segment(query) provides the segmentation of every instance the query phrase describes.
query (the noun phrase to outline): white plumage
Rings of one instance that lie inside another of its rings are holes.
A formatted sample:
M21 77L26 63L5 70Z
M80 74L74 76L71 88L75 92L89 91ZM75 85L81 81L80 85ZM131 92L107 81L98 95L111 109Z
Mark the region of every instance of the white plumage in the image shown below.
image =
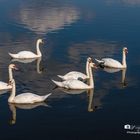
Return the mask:
M42 55L39 48L39 44L44 42L41 40L43 39L38 39L36 45L37 54L34 53L30 51L21 51L16 54L10 53L9 54L12 58L21 59L29 59L41 57Z
M50 93L46 95L42 96L41 96L31 93L23 93L16 96L15 97L16 92L16 88L15 81L13 78L10 82L10 83L12 86L12 91L10 96L8 100L9 103L25 104L34 104L32 103L42 102L52 94Z
M51 93L44 96L40 96L32 93L24 93L17 95L14 99L14 103L21 104L29 104L33 103L40 102L44 101L47 97L51 95Z
M84 82L74 79L70 79L65 81L60 82L52 80L58 87L60 87L68 89L90 89L94 88L94 84L92 72L92 68L90 67L94 67L94 65L96 64L92 63L92 59L90 58L89 57L90 60L88 65L89 79L89 85L84 83Z
M118 61L111 58L104 58L100 60L96 59L95 59L98 63L100 66L104 67L117 68L126 68L127 67L126 60L126 54L128 51L126 47L124 48L123 49L122 63L122 64Z
M1 81L0 82L0 90L8 90L12 88L12 86L10 85L8 85L8 83ZM13 78L12 69L16 69L15 70L17 69L15 65L16 64L10 64L8 68L9 72L9 80L12 80Z
M59 77L63 80L68 80L73 79L80 80L84 81L89 78L88 66L90 59L91 58L87 58L86 67L86 74L82 73L83 72L73 71L69 72L63 76L62 75L58 75L58 77Z

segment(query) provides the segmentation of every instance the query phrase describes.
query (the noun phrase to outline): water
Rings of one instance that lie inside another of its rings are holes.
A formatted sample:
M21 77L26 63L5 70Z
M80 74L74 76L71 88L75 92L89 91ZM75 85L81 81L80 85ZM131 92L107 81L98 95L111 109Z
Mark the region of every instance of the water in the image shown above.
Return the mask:
M11 1L5 0L0 0L0 80L4 81L8 81L8 70L7 68L10 63L14 63L19 67L19 71L14 71L14 77L16 81L17 94L29 91L39 95L44 95L51 92L53 93L45 103L49 106L44 106L44 104L36 104L33 106L21 106L11 105L7 102L10 92L0 95L0 130L1 134L0 138L4 140L15 139L31 139L66 140L108 139L117 139L123 138L132 139L140 134L127 134L127 130L124 129L124 125L127 124L138 126L140 125L140 116L139 111L140 105L139 101L140 97L139 92L140 88L140 84L139 80L140 76L139 72L140 68L139 55L140 50L139 46L140 26L140 20L139 16L140 10L140 0L122 0L118 1L114 0L58 0L37 0L31 1L15 0ZM59 80L56 75L66 73L72 70L77 70L85 72L85 65L87 57L90 56L94 58L111 57L121 61L122 57L122 47L127 47L129 52L127 56L127 63L128 67L126 71L121 71L114 73L108 73L100 69L93 70L95 86L94 90L89 93L85 91L80 94L68 93L59 89L52 89L56 86L52 83L51 79ZM41 46L42 60L34 61L30 63L12 62L8 52L16 53L21 50L30 50L35 52L35 43L38 38L44 38L44 44ZM125 80L122 84L122 74L125 74ZM40 67L38 72L37 65Z

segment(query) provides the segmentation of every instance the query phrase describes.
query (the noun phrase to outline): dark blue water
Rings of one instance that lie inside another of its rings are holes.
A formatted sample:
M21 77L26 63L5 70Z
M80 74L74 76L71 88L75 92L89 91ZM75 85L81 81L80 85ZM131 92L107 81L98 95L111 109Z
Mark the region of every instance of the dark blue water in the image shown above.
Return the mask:
M49 106L44 106L44 104L36 104L33 106L18 106L7 103L10 91L0 95L0 139L5 140L33 139L62 140L84 140L93 139L97 140L102 139L132 139L140 137L140 133L134 134L128 134L126 129L124 129L124 125L129 124L137 127L140 126L140 96L139 92L140 88L139 74L140 68L140 21L140 1L138 0L78 0L16 0L0 0L0 81L8 81L8 64L14 63L19 67L19 71L14 71L14 77L16 81L17 94L29 91L39 95L44 95L50 92L54 93L44 102ZM52 83L51 79L60 80L56 74L64 74L72 70L77 70L85 72L85 65L87 57L99 58L104 57L111 57L121 61L122 57L122 47L127 47L129 52L127 56L127 63L128 67L125 71L121 71L114 73L110 73L106 72L101 69L93 70L95 87L94 90L87 93L86 91L80 94L73 93L68 93L59 89L52 89L56 86ZM42 55L42 60L29 63L12 62L8 52L16 53L21 50L30 50L35 52L35 46L37 38L43 38L44 42L41 48ZM139 129L133 129L134 133ZM40 74L37 69L39 65ZM123 74L124 80L121 79Z

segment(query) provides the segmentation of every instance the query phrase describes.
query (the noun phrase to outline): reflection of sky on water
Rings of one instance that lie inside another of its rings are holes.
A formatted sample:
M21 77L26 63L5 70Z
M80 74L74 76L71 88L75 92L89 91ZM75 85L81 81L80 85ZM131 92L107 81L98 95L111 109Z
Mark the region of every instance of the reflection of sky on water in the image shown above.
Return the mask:
M115 41L114 43L112 42L95 41L86 41L88 42L74 44L69 47L68 49L69 57L71 60L76 62L77 63L81 61L81 56L87 56L87 55L92 57L93 58L111 57L113 57L113 55L120 54L121 57L122 55L122 47L124 46L119 46Z
M140 5L140 0L107 0L107 3L110 4L118 4L129 5L133 6Z
M71 6L67 6L64 1L64 4L54 1L50 2L40 1L34 1L34 3L26 2L21 3L20 7L13 13L13 17L15 21L18 24L30 30L35 32L36 33L45 33L45 34L51 31L54 31L60 29L65 27L63 26L69 25L73 23L78 20L80 15L79 11L76 7L69 5ZM42 8L38 8L38 5L42 6L40 7ZM51 4L51 8L50 6Z

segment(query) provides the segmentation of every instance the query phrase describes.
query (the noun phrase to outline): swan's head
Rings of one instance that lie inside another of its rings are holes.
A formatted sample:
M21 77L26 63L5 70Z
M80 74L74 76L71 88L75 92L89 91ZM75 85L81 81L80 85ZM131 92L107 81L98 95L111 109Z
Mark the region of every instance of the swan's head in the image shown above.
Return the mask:
M18 69L15 64L11 64L10 63L9 68L13 69L18 70Z
M88 57L87 60L89 63L94 61L92 59L91 57L90 57Z
M94 68L98 68L97 67L95 63L93 63L93 59L90 57L88 57L87 60L89 63L90 67Z
M37 42L38 43L43 43L43 40L42 39L38 39Z
M90 65L91 67L97 69L97 67L95 63L91 62Z
M128 50L125 46L123 49L123 53L124 51L126 55L128 52Z

